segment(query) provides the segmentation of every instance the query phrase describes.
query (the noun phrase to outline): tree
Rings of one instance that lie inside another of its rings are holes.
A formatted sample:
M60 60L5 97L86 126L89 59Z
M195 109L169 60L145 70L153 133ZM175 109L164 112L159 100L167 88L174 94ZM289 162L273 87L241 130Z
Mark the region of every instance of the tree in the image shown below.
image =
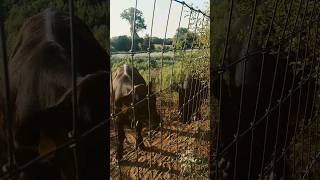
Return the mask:
M152 37L152 40L153 44L162 44L163 41L164 40L158 37Z
M194 33L190 31L187 28L181 27L177 29L176 33L173 38L175 43L176 48L191 48L191 46L195 47L195 45L197 41L197 37Z
M147 33L143 39L142 38L141 49L143 50L147 50L149 47L149 41L150 37ZM154 50L154 45L152 41L151 40L150 49L153 50Z
M126 9L122 12L120 16L124 19L128 21L130 25L130 30L131 34L134 34L134 38L138 39L139 37L137 33L142 30L145 29L146 29L145 21L143 15L143 13L139 10L132 7ZM133 24L134 12L136 13L135 18L135 30L133 33Z
M111 47L112 51L129 51L131 46L131 40L128 36L124 35L123 36L119 36L111 38Z

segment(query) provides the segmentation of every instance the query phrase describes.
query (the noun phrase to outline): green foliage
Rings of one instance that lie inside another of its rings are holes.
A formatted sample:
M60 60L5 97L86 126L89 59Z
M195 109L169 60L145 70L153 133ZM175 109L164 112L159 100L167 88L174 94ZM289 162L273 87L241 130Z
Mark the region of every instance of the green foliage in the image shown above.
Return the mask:
M167 87L170 85L170 81L177 81L181 71L182 64L181 59L182 58L177 55L177 53L175 57L173 52L168 52L163 54L159 52L155 53L151 53L150 60L150 69L151 75L150 79L154 80L157 88L160 88L161 80L161 73L162 75L162 87ZM135 55L133 61L134 65L138 70L141 75L147 80L149 79L149 58L148 53L141 53ZM117 54L111 56L111 64L113 75L117 68L123 65L123 64L127 64L131 65L131 54Z
M110 41L111 47L111 51L129 51L131 46L131 41L130 37L129 37L125 35L121 36L119 36L111 38L111 43Z
M163 44L163 43L164 39L157 37L152 37L152 43L155 44ZM166 38L165 42L164 43L166 45L171 45L173 41L174 40L170 38Z
M181 51L179 53L183 60L182 68L184 72L188 72L197 78L206 83L208 83L210 78L210 69L209 71L210 63L210 36L209 19L199 19L192 17L193 31L183 29L178 33L176 35L180 36L180 33L186 35L183 37L188 39L188 33L190 37L189 42L192 48L201 48L197 49L190 50L185 52Z
M292 52L297 51L300 33L293 33L303 27L307 33L306 24L315 19L320 7L316 5L316 1L308 1L292 0L292 5L290 10L290 1L282 0L277 1L273 0L268 1L258 1L255 13L255 20L253 28L253 35L251 39L251 46L249 47L249 51L257 47L261 48L267 45L271 50L270 52L273 53L277 51L278 45L280 39L292 39ZM255 0L240 0L234 2L233 11L229 36L228 48L231 49L235 47L237 43L245 46L249 38L250 27ZM213 58L215 63L217 63L222 59L228 24L230 8L230 1L217 1L211 3L214 19L212 27L213 36L212 40L214 56ZM310 28L309 42L306 39L306 35L305 33L300 45L312 47L313 41L314 39L318 39L315 34L315 25ZM288 52L288 43L282 43L285 52ZM273 16L276 2L278 2L274 17ZM269 37L268 44L266 44L267 37ZM270 28L270 36L268 36L269 30ZM272 26L271 26L272 18L273 20Z
M175 45L177 49L187 48L187 49L191 48L193 41L196 41L197 35L192 32L189 31L189 29L183 27L179 27L181 28L178 28L176 34L174 36Z
M143 38L141 38L142 43L140 45L140 49L142 50L146 50L144 51L148 50L149 46L150 36L148 34ZM153 43L150 42L150 50L154 50L155 47Z
M23 23L26 19L36 14L49 7L52 7L61 11L68 12L68 5L67 1L63 0L39 0L25 1L19 0L14 3L5 3L7 11L5 24L6 30L8 49L10 53L12 49L16 40L17 34ZM89 27L94 34L96 38L100 43L103 47L107 48L109 41L109 30L108 26L109 22L109 7L107 1L87 0L76 0L75 3L75 15L84 21Z
M139 37L137 33L142 30L145 29L146 29L145 21L143 15L143 14L140 10L133 8L135 7L131 7L127 9L126 9L120 14L121 18L122 18L128 21L130 25L130 30L131 34L134 34L135 39L136 38L140 38ZM135 23L133 24L134 15L135 12ZM134 27L135 30L134 33L133 32L133 25L136 25Z
M132 43L131 37L129 37L125 35L121 36L111 37L111 51L115 52L120 51L129 51L131 47L131 43ZM171 49L172 51L173 47L172 46L173 40L172 38L168 38L164 41L165 40L164 39L156 37L152 37L151 39L150 46L151 51L153 50L160 51L164 48L164 50L168 50ZM147 34L142 38L136 38L134 44L135 48L135 51L147 51L149 47L150 36ZM164 46L163 45L163 40L164 42Z
M305 50L309 50L305 58L307 63L311 62L313 54L312 52L316 40L319 39L319 34L316 36L316 23L312 23L317 17L320 7L315 1L310 1L292 0L292 4L290 9L291 1L281 0L271 0L269 1L257 1L257 7L255 13L255 19L253 27L253 32L250 43L249 52L266 47L268 48L270 54L275 54L278 50L280 44L281 51L281 55L286 56L286 53L289 53L289 45L291 42L291 48L290 53L292 57L296 56L299 52L301 58L303 55ZM235 60L241 58L239 54L241 50L245 50L249 39L252 16L254 4L255 0L240 0L234 2L233 11L230 28L228 46L224 63L228 64ZM211 3L213 15L214 19L212 23L212 34L211 49L213 56L213 65L216 71L221 62L224 52L229 19L230 5L231 5L230 1L216 1ZM319 49L316 47L315 52L316 57L320 54ZM227 70L224 77L227 81L229 75L228 70ZM291 68L301 69L301 67L296 68L294 64ZM308 29L308 23L310 23L310 29ZM275 12L275 5L278 5ZM298 33L298 31L302 31L304 33ZM290 60L294 62L294 57ZM282 38L284 41L280 42ZM300 43L300 50L298 48Z

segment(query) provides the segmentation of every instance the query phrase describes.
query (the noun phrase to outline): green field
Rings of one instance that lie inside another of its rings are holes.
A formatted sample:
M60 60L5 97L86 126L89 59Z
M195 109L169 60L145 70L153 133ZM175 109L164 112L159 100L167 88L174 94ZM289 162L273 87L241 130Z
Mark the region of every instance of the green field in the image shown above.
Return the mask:
M192 54L188 49L186 52L178 52L174 54L172 51L166 52L165 53L157 52L151 53L150 58L150 80L154 82L157 90L161 89L165 89L169 87L170 82L177 82L179 79L181 73L191 72L195 74L202 79L209 80L209 59L207 50L193 50ZM127 64L131 65L133 63L134 67L136 67L145 80L148 81L149 77L149 57L148 53L138 53L133 56L133 62L130 54L115 54L111 56L111 66L114 77L114 73L118 67L124 65L122 64Z
M159 90L161 83L162 79L162 87L168 87L170 83L170 79L176 81L179 76L181 67L181 62L180 58L176 55L175 62L173 58L174 56L173 52L169 52L163 54L159 52L155 53L152 53L150 57L150 78L154 83ZM133 64L138 70L139 72L147 82L149 78L149 58L148 53L142 53L140 54L136 54L133 59ZM112 55L111 60L111 64L113 75L117 68L123 64L127 64L131 65L131 54L115 54L117 55Z
M170 82L178 81L181 73L185 73L187 71L201 71L206 74L207 77L209 77L209 58L206 56L204 56L205 52L201 52L197 50L193 50L192 55L190 51L173 53L172 51L163 53L159 52L155 52L151 53L150 58L150 78L154 83L159 90L162 85L162 89L169 88ZM147 82L149 78L149 57L148 53L139 53L134 55L133 62L131 62L132 59L130 54L115 54L111 56L111 66L114 77L114 73L118 67L124 64L133 64L138 70L139 72ZM202 60L198 57L206 57L202 59Z

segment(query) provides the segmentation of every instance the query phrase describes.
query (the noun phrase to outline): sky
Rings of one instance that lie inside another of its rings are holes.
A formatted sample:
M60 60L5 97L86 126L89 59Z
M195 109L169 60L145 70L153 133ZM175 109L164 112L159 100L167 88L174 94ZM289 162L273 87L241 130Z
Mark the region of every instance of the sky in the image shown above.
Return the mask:
M135 0L110 0L110 37L118 36L122 35L126 35L130 36L130 27L128 22L120 17L120 14L126 9L135 5ZM156 2L154 22L153 31L153 37L164 38L165 34L166 21L167 21L170 3L171 0L157 0ZM138 10L142 11L145 22L147 29L142 31L138 33L140 37L142 37L151 32L151 28L152 16L154 0L138 0L137 7ZM182 5L174 1L173 0L169 20L168 28L167 33L167 37L171 39L175 33L179 23L179 19ZM188 4L197 9L204 11L206 10L209 4L209 0L183 0ZM187 27L188 19L183 17L187 13L185 6L181 22L181 27Z

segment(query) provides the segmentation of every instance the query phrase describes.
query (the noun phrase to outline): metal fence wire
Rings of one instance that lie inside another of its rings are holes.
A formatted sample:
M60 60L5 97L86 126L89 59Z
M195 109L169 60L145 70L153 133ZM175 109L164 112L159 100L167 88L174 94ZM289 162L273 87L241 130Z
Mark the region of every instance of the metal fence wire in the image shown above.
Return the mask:
M213 37L213 55L211 83L212 87L211 95L215 97L211 104L213 110L211 127L215 129L211 139L210 172L212 178L219 179L320 179L319 168L320 149L319 136L319 95L318 91L319 81L319 37L318 33L319 13L319 1L307 0L233 1L229 1L212 1L211 5L214 18L212 25Z
M11 107L9 84L8 65L6 38L4 30L5 14L7 7L1 7L0 16L0 40L1 46L0 50L1 60L2 74L5 101L3 103L5 112L0 112L0 118L4 118L5 131L3 135L7 138L5 143L6 147L0 147L0 153L7 152L6 158L8 156L7 162L1 165L0 176L0 180L25 178L22 174L27 170L29 170L35 167L39 168L38 165L44 162L48 162L54 154L61 154L71 151L73 152L73 160L74 172L72 172L74 179L84 179L88 178L79 176L81 170L79 169L78 164L79 150L82 148L81 143L85 139L92 136L98 132L106 131L109 120L109 113L106 114L106 119L93 127L80 134L79 126L78 122L79 108L77 100L77 74L76 69L77 65L77 61L74 57L74 17L74 0L68 0L68 5L70 37L70 53L71 67L70 72L72 72L72 113L72 131L68 133L69 138L70 139L58 146L53 150L42 154L27 162L18 164L15 156L17 150L14 144L13 125L13 113ZM104 175L92 175L95 177L106 177L106 170ZM106 16L106 23L107 25L110 19ZM38 171L36 174L46 173ZM107 134L103 139L108 138ZM41 176L36 175L39 179ZM104 70L108 72L108 68ZM102 163L100 167L104 167ZM4 144L1 141L1 146ZM100 158L104 160L104 157ZM107 148L107 143L105 147ZM107 161L105 157L105 162Z
M209 100L208 96L209 90L209 27L210 19L209 15L200 10L196 9L182 1L170 0L166 22L161 49L152 49L153 41L154 20L157 15L157 1L154 0L147 51L137 51L134 46L136 42L135 29L134 24L131 36L132 43L130 53L116 52L111 54L112 74L110 78L112 83L111 94L119 94L118 83L121 72L133 67L138 71L126 71L130 79L138 79L138 72L146 81L147 86L152 85L142 97L136 100L135 93L139 93L135 88L138 82L131 81L130 86L133 91L130 106L123 108L116 102L118 97L114 97L110 126L110 179L154 179L209 178ZM168 35L168 28L171 22L175 20L174 16L179 17L177 31L172 43L168 47L167 43ZM118 149L124 141L122 158L117 158ZM178 30L183 27L188 30L189 37ZM176 7L181 9L179 14L173 14L171 10ZM158 113L160 117L160 123L156 123L154 113ZM124 138L123 126L124 122L128 124ZM152 98L156 98L156 109L152 105ZM139 1L136 0L134 8L139 10ZM144 128L137 127L139 123L145 123ZM141 129L144 139L139 141ZM188 24L183 26L184 19ZM131 22L135 23L135 15ZM145 107L141 112L140 106ZM144 148L139 147L143 144Z

